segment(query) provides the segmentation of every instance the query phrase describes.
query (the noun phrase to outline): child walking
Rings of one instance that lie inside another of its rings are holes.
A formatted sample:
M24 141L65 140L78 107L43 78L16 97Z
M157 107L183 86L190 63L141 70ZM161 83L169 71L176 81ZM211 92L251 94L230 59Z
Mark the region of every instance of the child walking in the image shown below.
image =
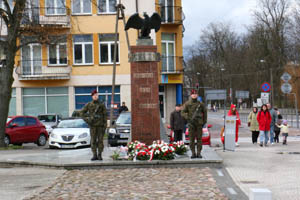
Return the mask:
M281 130L283 138L283 145L287 145L287 139L289 130L288 129L288 125L287 120L283 120L283 124L281 125L276 124L277 127L280 128L281 128Z

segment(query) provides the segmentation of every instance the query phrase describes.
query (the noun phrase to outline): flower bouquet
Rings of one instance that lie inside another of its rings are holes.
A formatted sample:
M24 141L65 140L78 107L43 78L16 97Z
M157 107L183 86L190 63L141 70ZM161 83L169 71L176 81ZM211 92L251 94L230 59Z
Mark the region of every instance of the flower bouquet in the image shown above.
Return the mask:
M183 141L179 141L177 142L172 143L174 144L169 144L172 145L174 147L175 151L176 154L179 155L183 155L187 152L188 148L187 145L185 145Z
M148 148L151 149L151 156L150 160L169 160L174 159L175 155L174 152L175 150L172 145L170 146L169 144L162 141L154 141L152 145Z

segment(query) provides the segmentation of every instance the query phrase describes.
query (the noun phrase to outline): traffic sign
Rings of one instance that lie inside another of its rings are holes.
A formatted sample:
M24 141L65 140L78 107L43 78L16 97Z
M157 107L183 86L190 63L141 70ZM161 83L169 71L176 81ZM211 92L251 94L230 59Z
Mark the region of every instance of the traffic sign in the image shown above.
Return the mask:
M269 92L271 89L271 85L268 83L266 82L262 84L261 87L262 92Z
M281 79L285 82L287 82L292 78L290 74L286 72L281 76Z
M206 100L226 100L227 97L226 90L205 90L205 94Z
M292 86L288 83L284 83L283 85L282 83L281 90L282 92L286 94L290 93L292 90Z
M249 98L249 91L238 91L237 89L236 94L236 98L239 99L245 99Z

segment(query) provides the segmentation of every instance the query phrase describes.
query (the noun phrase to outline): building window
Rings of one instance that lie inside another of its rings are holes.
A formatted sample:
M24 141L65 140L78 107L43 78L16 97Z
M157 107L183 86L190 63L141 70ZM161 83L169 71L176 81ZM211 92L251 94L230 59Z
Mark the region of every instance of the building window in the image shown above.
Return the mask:
M98 91L99 97L99 101L103 102L108 110L111 106L112 88L111 86L91 86L89 87L75 87L75 99L76 109L81 109L84 105L92 100L91 95L91 91L96 90ZM120 104L120 86L115 86L115 89L114 104L116 104L119 108ZM115 109L116 114L115 112L114 114L118 115L118 111L119 110Z
M56 44L52 44L48 46L49 57L48 64L51 65L66 65L67 63L67 48L66 37L59 38L55 37L49 40L52 41L56 41Z
M93 39L92 35L76 35L74 36L73 37L73 41L74 47L73 45L74 57L74 64L77 65L93 64Z
M73 0L73 5L72 3L73 7L72 12L74 14L91 14L92 9L92 5L91 0Z
M46 3L46 14L49 15L65 15L66 13L65 0L47 0Z
M160 0L161 10L161 16L162 22L173 22L174 20L174 0Z
M175 65L175 34L171 33L162 33L162 72L174 72L176 68Z
M16 114L16 88L13 88L12 91L12 96L10 101L9 110L8 116L15 116Z
M40 75L42 72L42 48L40 44L29 44L29 45L22 47L21 55L22 59L21 64L22 70L22 74L25 75Z
M68 88L66 87L56 87L54 88L23 88L23 93L22 97L23 103L23 107L24 115L31 115L36 116L40 114L44 114L53 113L61 114L62 116L67 117L69 116L69 105Z
M100 64L113 64L114 58L114 49L115 45L114 42L115 38L115 34L99 34L99 39L100 57ZM117 39L118 40L117 45L117 53L116 62L119 63L119 35Z
M116 11L116 5L117 1L115 0L98 0L98 12L101 13L115 13Z

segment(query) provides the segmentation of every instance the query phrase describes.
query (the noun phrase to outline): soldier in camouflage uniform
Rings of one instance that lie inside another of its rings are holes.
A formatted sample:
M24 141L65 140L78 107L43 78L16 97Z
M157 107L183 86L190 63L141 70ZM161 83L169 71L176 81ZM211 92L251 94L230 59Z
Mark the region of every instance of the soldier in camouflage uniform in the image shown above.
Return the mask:
M91 147L93 155L91 159L92 161L97 160L102 160L102 153L104 148L103 139L107 125L107 113L105 105L99 102L98 98L98 94L96 90L94 90L91 94L93 100L85 105L80 112L80 116L84 119L85 122L87 122L90 128L91 142ZM97 150L98 148L98 152L97 154Z
M200 102L197 100L198 96L196 90L192 90L191 93L191 99L184 104L184 107L181 114L186 120L188 124L189 131L190 147L192 154L191 158L202 158L201 154L202 146L202 131L203 125L207 123L207 110L204 104ZM197 153L196 155L195 148L195 138L197 141Z

